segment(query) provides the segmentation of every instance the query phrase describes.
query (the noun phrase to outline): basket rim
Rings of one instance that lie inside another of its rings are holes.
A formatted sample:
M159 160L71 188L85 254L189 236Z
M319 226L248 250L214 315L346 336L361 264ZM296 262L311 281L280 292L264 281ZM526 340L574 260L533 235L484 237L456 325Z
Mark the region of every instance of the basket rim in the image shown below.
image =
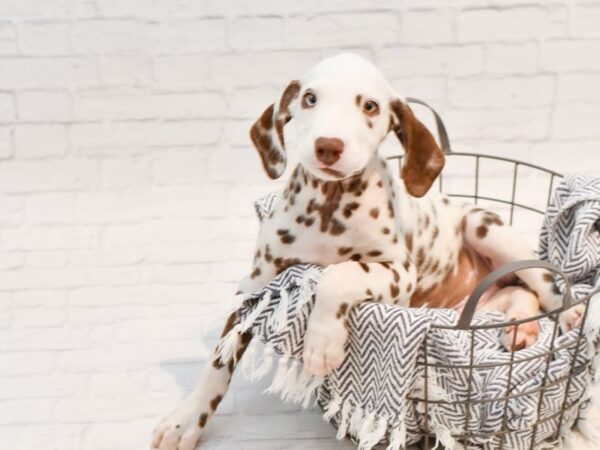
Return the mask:
M536 164L531 163L520 160L494 155L482 153L466 152L461 152L451 151L446 153L445 152L445 156L469 156L479 158L492 159L515 164L525 166L546 172L554 176L564 178L564 174L541 166ZM389 160L396 159L401 160L404 155L392 155L385 158Z

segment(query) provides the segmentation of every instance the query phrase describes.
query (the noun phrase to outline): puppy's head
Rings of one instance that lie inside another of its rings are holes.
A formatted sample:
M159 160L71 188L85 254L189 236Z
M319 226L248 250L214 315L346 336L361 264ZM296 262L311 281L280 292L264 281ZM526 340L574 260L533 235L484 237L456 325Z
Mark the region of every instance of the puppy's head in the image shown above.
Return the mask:
M286 155L283 126L293 118L297 128L299 138L298 147L299 159L302 166L314 176L324 180L340 180L361 172L375 155L381 142L390 131L395 133L404 147L406 153L401 175L409 192L419 197L425 194L443 167L444 156L431 134L422 123L417 120L405 101L395 94L381 72L370 62L355 54L341 54L322 61L315 65L302 80L290 82L276 103L269 106L251 128L251 138L261 157L264 168L271 178L279 178L285 169Z

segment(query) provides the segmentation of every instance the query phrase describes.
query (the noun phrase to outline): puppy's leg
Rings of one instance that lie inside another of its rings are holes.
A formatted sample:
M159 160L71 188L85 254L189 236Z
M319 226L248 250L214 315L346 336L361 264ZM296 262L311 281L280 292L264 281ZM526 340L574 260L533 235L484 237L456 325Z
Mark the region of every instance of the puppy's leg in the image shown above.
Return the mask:
M486 256L491 261L493 268L497 268L508 263L526 259L535 259L535 255L520 235L512 228L504 224L496 214L477 208L475 208L465 214L464 236L469 245L482 255ZM544 311L550 311L561 307L563 297L557 289L554 283L554 275L546 269L533 268L516 272L517 276L529 287L538 298ZM579 319L583 307L579 306L570 309L561 315L561 324L563 328L568 330L575 326Z
M218 344L212 356L210 363L206 365L196 386L192 392L173 412L166 416L154 430L152 444L152 449L169 450L193 450L205 427L208 420L214 413L218 405L226 393L237 363L242 357L253 336L248 331L240 335L236 342L232 357L225 361L217 356ZM262 268L255 262L251 275L245 278L239 286L239 292L254 292L265 286L275 274L267 267ZM229 333L238 322L237 315L234 311L229 317L221 335L221 340Z
M329 266L323 273L316 290L316 302L308 321L303 358L306 371L315 375L323 376L341 365L345 356L345 344L348 336L347 325L347 316L351 307L362 301L372 301L407 305L416 286L416 269L406 259L406 263L396 262L391 263L379 262L366 263L350 261Z
M237 363L243 355L252 338L250 332L241 333L235 348L234 355L226 361L222 361L217 355L215 350L210 363L204 369L198 383L190 395L172 412L164 418L154 431L151 448L163 450L194 450L209 418L213 415L220 402L227 392L232 375ZM237 315L234 311L230 316L223 330L221 338L225 337L238 322Z

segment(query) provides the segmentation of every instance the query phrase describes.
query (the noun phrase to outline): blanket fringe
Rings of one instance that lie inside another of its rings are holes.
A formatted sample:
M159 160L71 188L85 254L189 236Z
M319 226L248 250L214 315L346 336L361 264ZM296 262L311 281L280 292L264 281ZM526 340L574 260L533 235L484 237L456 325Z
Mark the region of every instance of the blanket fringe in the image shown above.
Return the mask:
M405 447L406 435L406 431L405 426L403 423L400 427L394 428L390 434L389 440L389 444L386 450L399 450Z
M321 271L312 267L305 272L299 285L300 289L299 297L297 303L296 310L297 312L307 303L312 299L315 289L315 287L319 280L321 275Z
M245 379L250 379L252 375L256 370L256 363L257 343L257 339L253 339L248 347L245 352L243 357L241 361L240 368L243 375Z
M464 447L460 444L453 438L451 433L449 429L439 424L434 424L431 428L437 439L442 444L443 448L446 448L454 450L462 450Z
M284 386L287 373L287 366L289 359L289 355L282 355L279 360L276 372L274 376L271 385L263 393L275 394L280 393Z
M271 316L268 321L268 325L269 329L276 333L282 332L286 326L288 321L288 310L290 302L290 295L286 288L282 288L279 293L280 298L275 310Z
M348 401L343 404L341 412L341 419L336 436L337 439L340 440L344 439L347 436L352 409L352 405Z
M278 362L278 368L275 374L271 385L265 391L265 393L274 394L278 394L282 401L295 404L301 404L303 408L308 408L312 397L315 391L323 382L323 378L310 375L305 372L300 361L294 360L290 361L290 357L283 355Z
M220 332L220 327L225 323L230 315L238 310L243 303L248 299L251 298L251 294L236 294L219 304L220 310L215 314L211 315L210 323L203 324L202 332L202 336L206 337L210 332L218 329Z
M365 416L365 413L361 407L356 405L350 419L349 429L349 433L353 436L358 437L361 426Z
M369 423L365 422L361 430L359 438L359 450L370 450L378 444L385 436L388 425L387 418L381 417L375 421L374 414L372 414L373 418L373 422Z
M235 361L237 347L239 346L240 336L241 324L236 324L225 337L221 339L216 350L216 356L221 362L225 364L233 358Z
M336 414L340 411L342 404L342 397L336 394L328 404L325 409L325 413L322 416L324 420L329 421Z
M267 290L261 299L259 299L254 309L247 316L242 323L242 332L246 331L251 328L254 324L259 315L263 313L264 311L269 305L271 301L272 294L270 290Z
M266 346L263 353L263 358L260 365L253 372L250 376L250 380L254 381L263 378L271 369L273 365L273 357L274 351L272 347Z

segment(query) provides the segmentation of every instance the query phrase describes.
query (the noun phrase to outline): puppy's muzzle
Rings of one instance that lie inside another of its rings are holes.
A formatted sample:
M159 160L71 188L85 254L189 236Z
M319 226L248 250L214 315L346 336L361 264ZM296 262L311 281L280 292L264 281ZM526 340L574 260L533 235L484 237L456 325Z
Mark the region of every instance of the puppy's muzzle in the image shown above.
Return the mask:
M326 165L327 166L331 166L339 160L344 149L344 145L343 141L337 138L330 138L320 137L315 142L315 152L317 160Z

